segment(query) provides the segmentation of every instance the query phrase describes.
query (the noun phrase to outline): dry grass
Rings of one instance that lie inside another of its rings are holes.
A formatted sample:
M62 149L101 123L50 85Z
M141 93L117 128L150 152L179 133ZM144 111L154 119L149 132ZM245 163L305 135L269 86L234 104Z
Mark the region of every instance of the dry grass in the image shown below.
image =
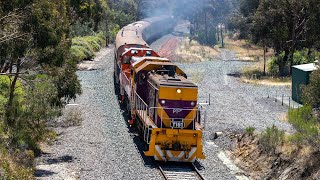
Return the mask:
M192 82L197 84L198 83L202 82L204 78L204 71L201 71L190 68L186 69L185 72L189 75L188 79L192 81Z
M192 41L190 42L189 38L185 38L185 40L184 38L177 49L176 48L175 55L177 56L177 60L180 62L185 62L189 63L206 61L210 61L216 59L219 53L220 53L219 49L210 47L211 46L205 46L201 45L197 42L196 41Z
M289 78L282 79L278 78L261 79L247 79L246 77L242 77L240 78L241 82L253 84L269 86L284 86L291 87L292 84Z
M66 114L66 116L63 122L62 123L62 127L68 128L69 127L75 126L79 126L81 125L83 120L81 111L77 109L70 109Z
M263 48L255 45L250 44L248 41L244 40L234 40L231 38L227 36L225 38L225 48L230 50L234 51L239 59L239 60L248 61L258 61L262 60L263 62ZM266 55L267 60L268 59L273 56L274 53L273 50L269 50Z
M268 67L268 65L271 60L271 58L267 59L266 64L266 75L264 75L264 65L263 58L262 58L258 61L257 61L252 65L246 67L242 69L241 77L240 80L245 83L258 84L258 85L275 86L286 86L290 87L292 85L291 78L289 77L278 77L275 75L270 74Z
M288 114L286 113L282 113L279 118L279 120L284 122L288 122Z
M32 166L34 155L32 151L26 151L22 153L20 153L18 153L23 155L24 156L18 156L18 155L17 151L15 154L17 154L16 156L10 154L4 150L0 148L0 179L33 179L33 176L34 170ZM29 166L22 165L23 161L28 161Z

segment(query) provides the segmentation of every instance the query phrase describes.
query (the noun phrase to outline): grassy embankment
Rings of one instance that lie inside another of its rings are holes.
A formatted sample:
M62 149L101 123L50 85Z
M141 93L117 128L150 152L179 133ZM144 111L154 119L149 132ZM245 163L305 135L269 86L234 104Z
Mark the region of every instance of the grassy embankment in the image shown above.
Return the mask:
M218 47L217 46L213 47L207 46L202 45L195 41L194 40L190 41L189 38L184 38L179 44L178 48L174 51L176 61L183 63L194 63L206 61L211 61L217 59L219 55L220 51ZM186 69L186 73L190 75L191 76L190 78L194 83L198 83L202 81L203 79L203 73L205 72L195 70L193 69Z
M319 159L320 155L320 119L319 113L313 111L311 107L306 106L299 109L293 109L288 112L288 122L295 128L296 132L288 134L274 126L268 128L262 132L253 132L255 131L253 127L248 127L245 134L244 134L237 139L237 144L235 148L232 152L232 156L238 166L245 170L250 177L254 179L263 177L263 179L276 178L282 177L284 179L318 179L320 172L320 163Z
M225 42L225 48L234 51L236 55L240 61L244 61L253 62L254 64L246 67L242 70L241 77L241 81L247 83L259 84L263 85L284 86L291 86L291 78L287 77L281 78L276 76L271 73L269 65L272 60L274 53L272 49L268 49L268 51L266 54L266 76L263 75L264 67L264 60L263 56L264 56L263 48L255 45L251 44L245 40L235 40L227 36L226 35Z
M177 57L177 61L179 62L188 63L200 62L205 61L210 61L216 59L219 54L219 49L214 47L207 46L201 45L196 41L193 40L190 42L189 38L184 38L177 49L176 49L175 53Z
M95 52L98 52L105 44L105 38L103 33L99 33L91 36L78 37L74 37L72 40L72 45L70 50L71 54L79 60L79 62L83 60L92 60L95 56Z

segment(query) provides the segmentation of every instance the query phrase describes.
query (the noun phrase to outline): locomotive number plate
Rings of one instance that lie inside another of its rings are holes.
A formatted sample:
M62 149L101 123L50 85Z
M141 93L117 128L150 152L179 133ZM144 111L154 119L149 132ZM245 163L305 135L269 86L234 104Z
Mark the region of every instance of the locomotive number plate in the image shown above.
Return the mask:
M183 128L184 126L184 121L183 123L180 119L180 121L176 121L172 120L171 125L172 128Z

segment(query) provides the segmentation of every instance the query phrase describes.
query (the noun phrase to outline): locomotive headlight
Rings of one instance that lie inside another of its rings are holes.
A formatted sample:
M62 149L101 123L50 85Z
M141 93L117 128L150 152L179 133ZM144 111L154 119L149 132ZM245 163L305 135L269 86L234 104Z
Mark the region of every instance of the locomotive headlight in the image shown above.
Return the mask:
M181 89L177 89L177 93L180 94L182 92Z
M194 106L195 104L196 103L192 101L191 104L191 106Z
M165 104L165 100L163 100L162 99L161 104Z

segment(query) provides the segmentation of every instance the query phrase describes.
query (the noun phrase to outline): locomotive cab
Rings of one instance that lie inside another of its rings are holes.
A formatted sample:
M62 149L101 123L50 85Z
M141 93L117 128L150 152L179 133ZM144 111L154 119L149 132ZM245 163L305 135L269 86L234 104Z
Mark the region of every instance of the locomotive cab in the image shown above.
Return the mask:
M197 102L198 87L194 84L181 75L176 75L174 71L169 70L165 72L162 70L155 72L150 72L148 78L148 99L149 107L153 107L149 110L150 116L157 126L161 128L184 129L201 129L200 121L198 113Z

